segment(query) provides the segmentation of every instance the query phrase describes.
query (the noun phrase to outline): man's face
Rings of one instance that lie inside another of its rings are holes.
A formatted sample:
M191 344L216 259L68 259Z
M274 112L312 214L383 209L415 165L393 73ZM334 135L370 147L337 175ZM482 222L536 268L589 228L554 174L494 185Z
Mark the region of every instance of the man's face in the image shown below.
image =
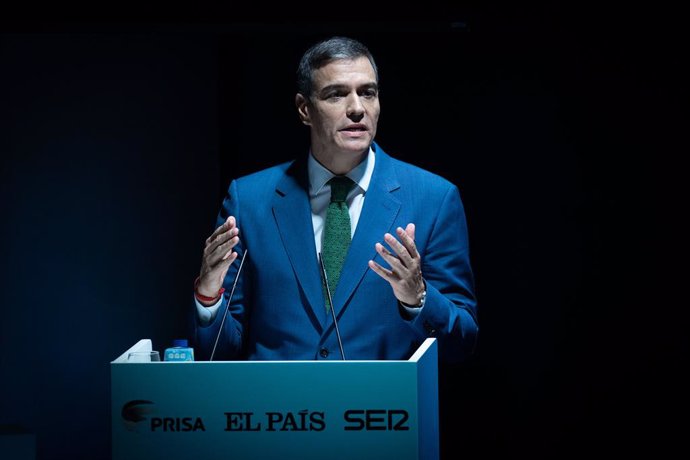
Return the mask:
M336 156L347 155L357 158L367 150L375 137L380 110L376 77L373 67L366 57L336 60L318 69L314 73L312 97L308 100L298 97L297 104L303 122L311 127L312 150L315 154L329 158Z

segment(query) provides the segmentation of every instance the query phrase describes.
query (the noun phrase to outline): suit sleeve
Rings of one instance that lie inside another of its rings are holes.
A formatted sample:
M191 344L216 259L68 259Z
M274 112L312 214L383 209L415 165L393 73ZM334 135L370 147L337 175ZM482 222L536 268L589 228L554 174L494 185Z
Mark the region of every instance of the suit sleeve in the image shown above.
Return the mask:
M231 299L232 286L240 264L240 260L244 254L242 234L242 222L240 214L238 189L236 181L232 181L216 220L216 228L222 224L231 215L235 216L240 232L240 241L233 250L238 253L238 257L230 267L223 283L225 290L220 308L209 324L201 322L198 314L195 314L195 343L201 360L209 359L213 349L222 323L223 330L219 337L214 359L234 360L244 358L243 341L245 325L245 299L244 288L246 283L244 269L238 280L237 285ZM227 313L223 322L224 313L227 306Z
M438 207L438 211L422 261L422 271L426 284L427 296L424 308L410 323L420 334L438 339L441 360L452 362L462 361L474 352L478 335L477 307L474 291L474 279L470 263L468 233L464 209L457 187L453 186L448 191Z

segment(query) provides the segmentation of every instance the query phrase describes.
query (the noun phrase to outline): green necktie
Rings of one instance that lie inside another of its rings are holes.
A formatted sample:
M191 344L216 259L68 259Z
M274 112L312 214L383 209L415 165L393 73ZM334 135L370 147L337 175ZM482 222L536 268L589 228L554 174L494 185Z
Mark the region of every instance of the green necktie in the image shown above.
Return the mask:
M328 281L328 286L333 297L339 280L341 271L351 240L351 226L349 212L346 200L347 195L355 183L346 176L335 176L329 182L331 189L331 199L327 209L322 249L322 258ZM328 297L324 286L324 292L327 312L329 308Z

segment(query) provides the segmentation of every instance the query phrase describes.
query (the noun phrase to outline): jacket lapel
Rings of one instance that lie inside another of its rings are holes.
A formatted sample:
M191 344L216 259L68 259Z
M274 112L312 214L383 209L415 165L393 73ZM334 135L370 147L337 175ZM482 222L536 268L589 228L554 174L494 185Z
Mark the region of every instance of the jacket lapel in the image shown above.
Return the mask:
M368 261L376 257L375 242L383 242L383 235L390 230L400 209L401 202L390 193L400 187L389 158L381 149L376 148L376 163L371 182L365 198L364 204L354 236L342 270L340 279L333 299L335 313L339 314L368 270Z
M310 306L312 321L323 330L324 312L324 302L321 284L321 279L314 241L314 236L308 192L307 161L297 160L287 169L286 174L276 186L276 193L272 204L274 216L281 239L293 269Z

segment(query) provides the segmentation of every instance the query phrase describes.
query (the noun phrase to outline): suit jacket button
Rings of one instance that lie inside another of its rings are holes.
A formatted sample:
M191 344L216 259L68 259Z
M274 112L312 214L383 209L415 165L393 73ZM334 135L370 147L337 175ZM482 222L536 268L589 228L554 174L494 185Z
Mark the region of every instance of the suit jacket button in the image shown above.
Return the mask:
M328 349L325 348L321 348L320 352L319 352L321 357L323 358L327 358L329 356L329 352Z
M436 331L431 324L427 321L425 321L423 325L424 328L428 335L429 334L434 334Z

